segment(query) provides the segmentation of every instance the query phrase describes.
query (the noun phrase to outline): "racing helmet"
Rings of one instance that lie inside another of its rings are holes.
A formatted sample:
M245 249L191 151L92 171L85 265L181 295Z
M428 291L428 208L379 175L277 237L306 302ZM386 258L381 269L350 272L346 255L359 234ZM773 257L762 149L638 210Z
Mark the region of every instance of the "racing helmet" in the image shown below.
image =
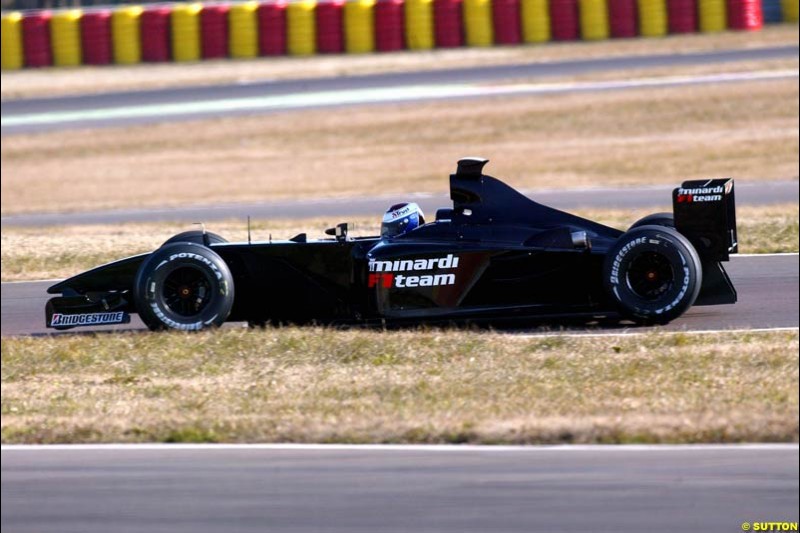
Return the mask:
M424 215L420 207L416 203L410 202L406 202L393 205L387 210L383 217L381 228L381 237L397 237L415 229L425 223Z

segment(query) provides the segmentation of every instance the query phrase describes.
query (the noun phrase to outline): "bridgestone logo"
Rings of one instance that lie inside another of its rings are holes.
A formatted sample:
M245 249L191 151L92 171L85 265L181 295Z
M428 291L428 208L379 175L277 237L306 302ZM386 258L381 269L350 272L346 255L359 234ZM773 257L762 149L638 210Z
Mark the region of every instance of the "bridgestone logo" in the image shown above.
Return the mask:
M648 239L645 237L640 237L631 241L621 248L613 262L610 280L612 284L619 284L619 271L622 260L632 248L640 244L644 244Z
M150 307L153 312L163 324L171 328L188 331L197 331L203 328L204 323L201 321L197 321L189 323L182 323L171 319L165 315L163 311L156 302L151 302Z
M113 324L122 323L126 321L125 312L118 312L97 313L79 314L69 314L53 313L50 326L79 326L90 325Z

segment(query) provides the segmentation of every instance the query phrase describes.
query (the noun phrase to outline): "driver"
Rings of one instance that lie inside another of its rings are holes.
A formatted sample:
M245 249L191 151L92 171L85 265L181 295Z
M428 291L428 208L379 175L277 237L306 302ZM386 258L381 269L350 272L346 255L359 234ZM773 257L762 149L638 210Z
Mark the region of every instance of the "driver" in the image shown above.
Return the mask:
M421 209L416 203L410 202L406 202L398 204L392 205L383 216L381 228L381 238L393 237L397 237L405 234L424 224L425 224L424 215Z

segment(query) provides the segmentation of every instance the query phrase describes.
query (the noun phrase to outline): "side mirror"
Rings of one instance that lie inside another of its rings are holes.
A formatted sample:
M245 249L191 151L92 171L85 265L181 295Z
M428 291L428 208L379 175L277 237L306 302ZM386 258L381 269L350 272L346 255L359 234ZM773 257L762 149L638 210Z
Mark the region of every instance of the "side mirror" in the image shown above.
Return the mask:
M347 240L348 233L349 227L348 223L340 223L333 228L329 228L325 230L325 234L328 235L335 236L336 240L340 242L343 242Z

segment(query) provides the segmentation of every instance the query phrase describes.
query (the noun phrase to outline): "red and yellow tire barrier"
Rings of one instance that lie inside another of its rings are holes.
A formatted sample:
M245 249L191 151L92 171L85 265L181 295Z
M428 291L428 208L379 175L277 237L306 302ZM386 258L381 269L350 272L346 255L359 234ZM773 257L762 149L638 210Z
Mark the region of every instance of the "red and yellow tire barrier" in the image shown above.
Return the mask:
M464 42L463 23L463 18L462 14L463 6L463 0L433 0L434 36L436 48L447 48L463 46Z
M175 4L172 9L171 20L171 43L173 60L177 62L187 62L198 61L201 57L200 34L200 13L202 9L202 5L198 3L191 3L189 4Z
M727 29L727 25L726 0L699 0L698 9L699 28L701 32L707 33L712 32L720 32Z
M111 26L111 12L107 10L103 10L84 13L81 19L82 58L83 64L92 65L106 65L112 63Z
M492 15L491 0L464 0L463 7L463 11L465 35L465 43L469 46L491 46L494 41L494 35L492 23Z
M722 31L728 29L752 31L762 28L768 7L768 21L798 21L798 0L318 0L249 0L231 3L184 3L151 5L145 12L141 6L122 6L112 9L103 9L14 12L2 14L2 70L12 70L27 67L123 64L226 58L249 58L278 55L308 55L318 53L363 53L455 47L547 42L551 40L596 40L637 36L657 37L669 34Z
M609 20L610 37L614 38L631 38L637 36L637 13L636 0L608 0Z
M668 20L665 0L638 0L639 22L639 27L640 35L646 37L658 37L665 36L668 32Z
M291 55L311 55L316 53L316 37L315 14L316 2L313 0L302 0L289 3L286 8L287 44L287 52Z
M520 8L520 0L492 0L492 12L494 39L495 44L506 45L510 45L519 44L522 40L521 31Z
M55 66L79 66L82 62L80 27L81 11L76 9L54 12L50 22L51 44L53 52L53 62Z
M433 4L433 0L405 0L405 14L406 48L413 50L424 50L434 48Z
M316 49L317 53L328 54L337 54L342 53L344 49L343 28L343 14L344 0L321 0L316 6L315 17L316 29Z
M551 33L550 29L551 25L548 0L521 0L520 7L521 28L523 41L527 43L542 43L551 40Z
M404 24L403 15L404 7L403 0L380 0L375 5L375 33L376 51L383 52L397 51L404 48Z
M579 8L581 35L584 40L601 40L608 39L609 35L609 28L608 13L606 4L606 0L579 0Z
M786 22L797 22L800 17L800 13L799 0L781 0L781 7L783 15L783 20Z
M112 40L112 45L114 62L118 64L133 64L141 62L140 19L143 9L139 6L128 6L130 7L121 8L114 10L111 18Z
M265 56L280 55L286 54L287 49L286 18L286 9L287 5L285 0L281 0L273 2L259 5L257 12L259 27L259 46L260 54Z
M760 30L763 26L763 13L761 0L727 0L728 25L729 29L751 31Z
M27 67L43 67L52 65L52 52L49 27L51 16L50 12L40 12L27 15L22 19L22 36L24 65Z
M258 3L253 1L231 5L228 15L229 31L229 51L230 57L237 58L250 58L257 57L259 53L258 32L258 20L257 15Z
M346 52L351 53L370 53L375 51L375 31L374 16L375 0L347 0L344 9L344 25L345 47Z
M141 59L145 62L166 62L171 60L170 47L170 26L171 10L166 7L154 7L143 10L140 19L141 51Z
M550 7L551 29L552 39L558 41L568 41L578 39L579 33L579 20L577 0L550 0Z
M692 33L697 31L697 9L696 0L667 0L668 24L670 34Z
M230 9L228 5L217 4L204 6L200 14L201 53L202 59L214 59L223 58L228 57L229 43L228 18ZM257 27L256 30L256 55L258 46L257 37Z
M2 70L16 70L22 68L24 64L22 36L22 15L18 12L7 13L2 15L2 25L0 31L2 42L0 47L2 60Z

